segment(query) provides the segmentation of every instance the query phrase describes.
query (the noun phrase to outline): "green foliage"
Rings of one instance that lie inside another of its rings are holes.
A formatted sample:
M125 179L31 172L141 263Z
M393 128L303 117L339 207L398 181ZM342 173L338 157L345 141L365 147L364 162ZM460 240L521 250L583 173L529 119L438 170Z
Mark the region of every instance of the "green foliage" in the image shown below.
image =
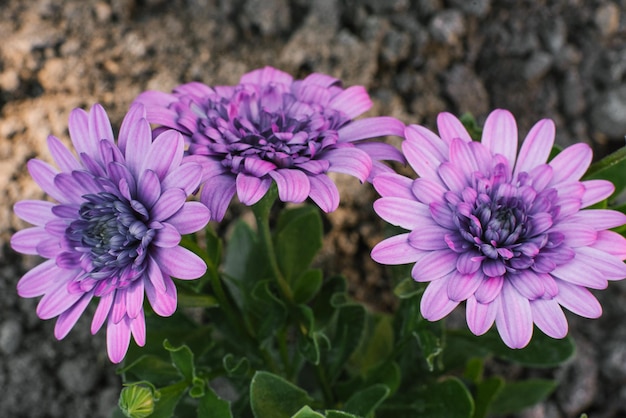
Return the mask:
M289 418L304 406L312 403L313 399L303 390L281 377L268 372L257 371L252 379L250 387L250 400L253 413L256 418Z
M623 147L591 165L582 180L603 179L611 181L615 185L615 190L612 196L616 196L626 189L626 177L624 174L626 171L626 147Z
M519 382L513 382L505 383L503 387L499 390L489 408L489 413L502 415L519 412L523 409L542 401L550 395L556 387L556 382L551 380L539 379L531 379Z

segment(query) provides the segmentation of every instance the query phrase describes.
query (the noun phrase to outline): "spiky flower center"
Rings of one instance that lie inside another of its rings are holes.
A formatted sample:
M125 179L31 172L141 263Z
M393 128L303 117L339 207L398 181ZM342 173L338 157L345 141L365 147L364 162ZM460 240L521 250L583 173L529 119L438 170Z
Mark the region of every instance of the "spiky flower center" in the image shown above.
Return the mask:
M238 87L232 97L227 98L217 95L211 97L205 102L202 114L198 116L199 134L194 135L189 151L193 154L220 155L224 165L234 172L240 172L243 159L251 157L264 160L280 168L292 167L314 159L322 150L336 144L338 139L337 130L349 120L346 115L314 101L304 101L295 96L286 86L269 84L260 88L242 85Z
M90 278L98 280L122 275L128 280L134 279L143 269L143 263L147 254L147 249L156 234L155 230L148 225L148 213L145 207L138 201L127 202L110 193L102 192L96 194L88 194L83 196L86 201L79 208L79 218L72 222L66 232L66 236L75 250L83 253L81 263Z

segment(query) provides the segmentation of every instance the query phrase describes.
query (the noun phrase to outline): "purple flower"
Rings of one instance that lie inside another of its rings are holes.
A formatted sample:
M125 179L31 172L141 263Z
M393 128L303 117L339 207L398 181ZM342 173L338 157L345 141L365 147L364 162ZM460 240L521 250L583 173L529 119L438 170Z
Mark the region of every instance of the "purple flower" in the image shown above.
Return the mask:
M267 66L243 75L239 85L211 87L195 82L179 86L170 94L153 91L144 92L135 100L146 105L148 121L178 130L187 138L189 159L200 163L203 167L201 200L210 209L214 219L221 220L235 192L242 203L252 205L262 198L272 183L276 182L280 200L288 202L303 202L308 196L325 212L335 211L339 202L338 190L326 173L331 172L346 173L364 181L377 172L391 170L377 160L403 160L401 153L391 145L362 140L387 135L403 136L404 125L392 117L374 117L352 121L370 108L372 103L363 86L354 86L344 90L337 79L317 72L295 82L289 74Z
M602 180L579 181L593 159L590 147L582 143L567 148L546 164L555 139L555 125L550 119L541 120L529 132L518 153L518 135L515 120L507 110L494 110L486 120L481 142L473 142L459 120L447 113L440 114L438 119L439 137L421 126L413 125L406 128L402 150L419 177L415 180L389 173L375 177L373 184L382 197L374 203L375 211L386 221L410 231L385 240L372 249L372 257L378 262L388 264L414 263L411 276L418 282L429 282L421 301L421 312L426 319L434 321L443 318L461 302L466 300L466 317L469 328L476 336L485 333L494 322L503 340L509 347L520 348L529 344L535 323L546 335L563 339L569 328L561 306L583 317L595 318L601 315L601 306L587 288L602 289L607 287L607 280L620 280L626 276L626 238L607 229L625 224L626 216L616 211L601 209L580 210L608 197L615 190L610 182Z
M21 253L38 255L48 260L25 274L16 287L21 297L42 297L37 308L37 315L43 319L57 318L54 334L59 340L66 336L94 297L100 298L90 329L95 334L107 321L107 345L109 357L114 364L120 362L128 349L131 333L139 346L145 344L145 324L143 308L144 291L155 313L164 316L170 316L176 310L177 298L172 276L182 279L196 279L204 274L206 266L199 257L178 245L182 234L192 233L204 227L210 218L208 209L199 202L186 202L187 197L198 187L201 167L194 163L182 163L184 143L182 136L174 130L164 132L152 141L152 133L142 105L133 105L123 122L116 145L108 116L100 105L95 105L89 113L77 108L69 116L69 131L78 159L53 135L48 138L49 149L60 171L38 159L30 160L27 166L32 177L47 194L58 202L27 200L18 202L14 209L18 217L36 226L15 233L10 241L13 249Z

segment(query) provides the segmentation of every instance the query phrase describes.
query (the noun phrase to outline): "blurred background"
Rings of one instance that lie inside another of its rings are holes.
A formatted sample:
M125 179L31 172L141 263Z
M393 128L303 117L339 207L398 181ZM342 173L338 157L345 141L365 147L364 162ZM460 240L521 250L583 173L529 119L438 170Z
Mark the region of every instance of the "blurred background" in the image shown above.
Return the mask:
M345 86L364 85L376 103L368 115L389 115L434 129L435 116L443 110L459 115L470 111L481 123L492 108L505 107L515 114L522 137L537 120L548 117L556 121L558 145L588 142L598 158L624 145L626 127L626 0L175 0L0 0L0 213L0 417L107 417L116 403L121 384L106 356L103 332L93 337L89 333L90 318L84 317L66 339L58 343L53 336L53 321L41 321L35 316L36 300L19 299L14 291L18 278L40 260L15 254L8 245L11 233L26 226L11 213L16 200L42 198L41 190L31 181L24 164L35 157L50 161L45 138L51 133L67 142L67 119L72 108L103 104L116 128L134 97L146 88L167 91L181 83L196 80L212 85L235 84L243 73L269 64L300 78L312 72L323 72L342 79ZM548 401L522 413L522 417L566 418L588 412L591 417L626 417L626 329L623 322L626 285L614 282L600 297L606 312L600 320L580 320L570 316L571 331L579 348L573 361L551 373L562 385ZM370 186L356 186L352 179L339 178L343 205L326 219L328 234L320 263L349 277L352 294L377 309L393 309L386 272L369 258L370 248L383 238L383 224L372 215L371 203L376 196ZM535 373L508 366L500 372L510 375Z

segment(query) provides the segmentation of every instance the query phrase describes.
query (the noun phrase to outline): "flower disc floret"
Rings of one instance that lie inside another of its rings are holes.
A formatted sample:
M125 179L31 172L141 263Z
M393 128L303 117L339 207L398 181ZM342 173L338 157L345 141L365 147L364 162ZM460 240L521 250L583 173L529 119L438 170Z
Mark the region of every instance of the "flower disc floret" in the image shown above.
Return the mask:
M428 320L440 320L465 300L468 327L479 336L495 324L504 342L511 348L525 347L531 339L534 324L550 337L561 338L567 334L568 326L562 307L582 316L594 318L601 314L601 306L587 288L604 289L609 281L626 278L626 238L608 229L624 225L626 216L616 211L601 209L583 209L605 199L613 193L613 184L603 180L580 180L592 161L591 149L583 143L568 147L548 163L555 136L554 122L547 119L538 122L527 135L518 153L517 127L513 116L506 110L494 110L486 120L481 142L473 141L459 120L444 112L438 116L439 136L418 125L407 126L402 150L419 177L415 180L393 173L382 173L374 179L373 184L382 197L374 203L374 209L384 219L409 231L381 242L372 250L372 258L383 264L413 263L412 276L417 281L429 283L421 300L421 313Z
M206 266L198 256L178 245L182 235L202 229L211 217L208 208L197 202L188 202L187 197L198 187L201 167L193 162L183 162L184 140L177 131L165 131L154 139L142 105L134 105L124 119L117 143L114 139L109 118L101 106L95 105L89 113L77 108L70 115L69 128L72 142L78 154L78 159L55 137L49 136L48 142L51 153L60 170L40 160L29 160L28 167L33 178L46 193L59 203L32 200L17 202L14 212L22 219L34 225L13 235L11 245L17 252L40 255L48 260L27 273L18 281L18 294L23 297L41 297L36 313L43 319L58 317L55 328L55 336L60 339L66 336L95 296L99 301L92 323L92 333L96 332L107 322L107 348L111 362L120 362L125 355L132 335L139 346L145 344L144 293L157 314L169 317L176 308L176 290L171 277L194 279L204 274Z
M154 91L144 92L135 100L146 105L149 122L179 130L188 140L188 159L202 164L203 170L201 201L207 205L216 219L221 219L235 192L242 203L252 205L264 196L271 184L275 181L281 201L302 202L309 196L326 213L335 210L340 200L337 189L327 175L328 171L346 173L365 181L377 172L391 170L378 161L386 159L403 161L402 155L390 145L363 140L388 135L402 136L404 125L394 118L380 117L352 120L371 108L372 103L364 88L357 85L343 90L338 80L326 75L314 73L302 80L294 80L290 75L269 66L243 75L238 86L222 86L212 87L196 82L181 85L170 94Z

